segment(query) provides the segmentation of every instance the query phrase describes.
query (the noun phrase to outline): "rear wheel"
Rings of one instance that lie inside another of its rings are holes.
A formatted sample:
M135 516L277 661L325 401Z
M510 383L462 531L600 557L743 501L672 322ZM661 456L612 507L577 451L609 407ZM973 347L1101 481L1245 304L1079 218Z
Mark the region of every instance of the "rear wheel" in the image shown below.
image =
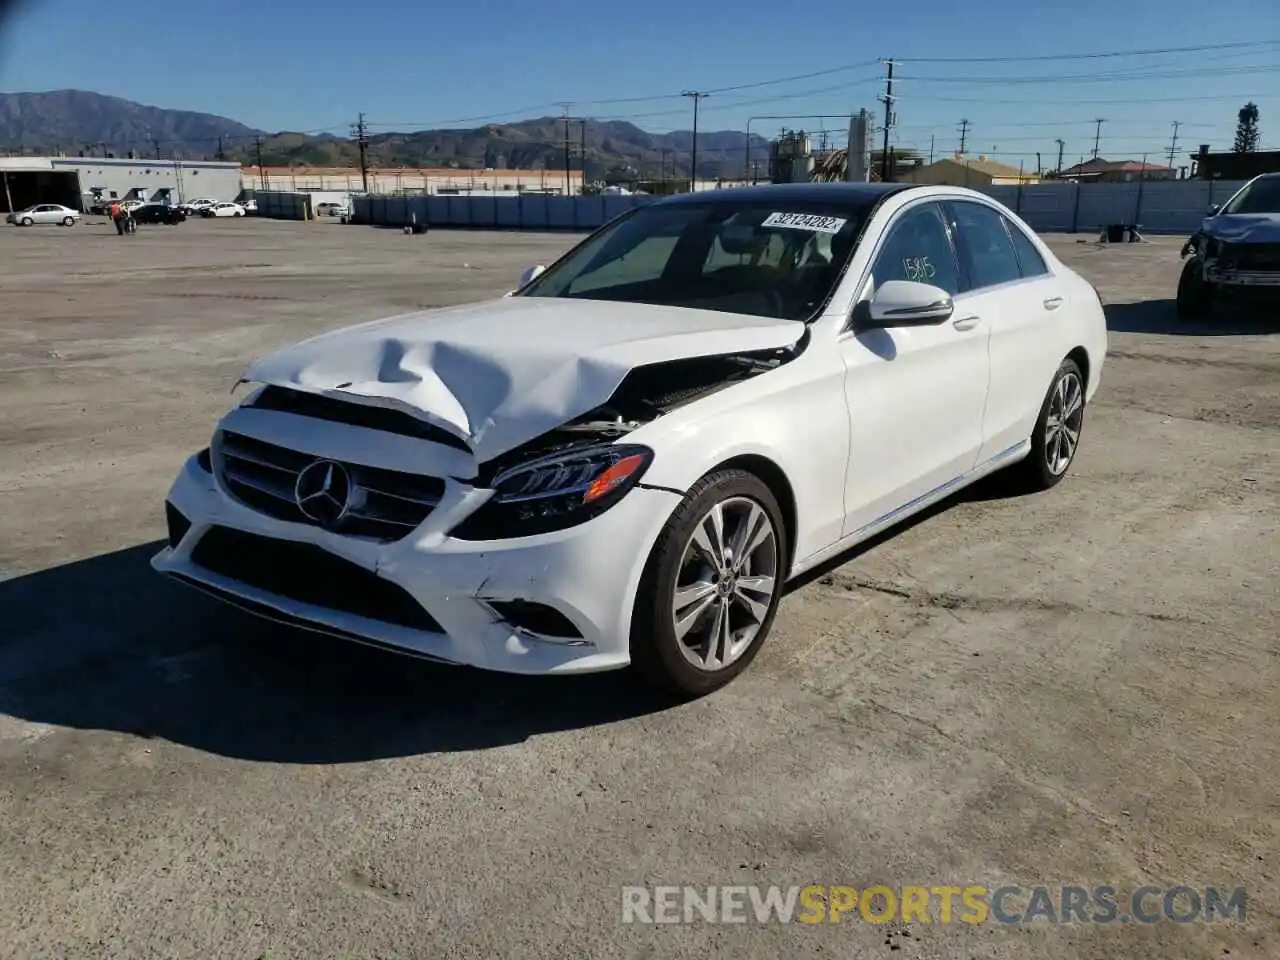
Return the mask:
M759 478L745 471L730 469L714 472L696 483L669 519L650 556L636 600L630 647L634 665L648 680L684 698L700 697L725 685L747 668L765 641L775 615L785 577L786 532L775 496Z
M1044 400L1032 434L1030 453L1025 459L1009 468L1008 478L1020 492L1033 492L1047 490L1061 481L1070 467L1078 450L1083 424L1085 404L1085 381L1078 364L1067 358L1059 367Z
M1179 279L1176 297L1176 307L1178 319L1182 321L1200 320L1206 318L1210 312L1214 294L1214 286L1203 279L1203 265L1199 257L1192 257L1185 264Z

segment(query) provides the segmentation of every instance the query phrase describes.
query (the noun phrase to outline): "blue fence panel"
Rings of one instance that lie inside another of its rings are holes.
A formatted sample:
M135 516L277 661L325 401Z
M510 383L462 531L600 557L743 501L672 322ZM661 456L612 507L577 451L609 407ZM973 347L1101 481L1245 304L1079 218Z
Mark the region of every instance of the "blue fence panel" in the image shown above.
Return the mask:
M546 195L528 195L521 198L521 227L527 229L546 229L549 224L549 203L550 197Z
M517 228L523 225L523 208L527 198L517 194L516 196L505 198L497 204L496 215L497 225L501 227Z
M576 206L573 197L547 196L547 226L554 229L572 229L576 227Z
M426 200L426 212L428 223L434 226L440 226L447 225L447 197L439 196L428 196Z

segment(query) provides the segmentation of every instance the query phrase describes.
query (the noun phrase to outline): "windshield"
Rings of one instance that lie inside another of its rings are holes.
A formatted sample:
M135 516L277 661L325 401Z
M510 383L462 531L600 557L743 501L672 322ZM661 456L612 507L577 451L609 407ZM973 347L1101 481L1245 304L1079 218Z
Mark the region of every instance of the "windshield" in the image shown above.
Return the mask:
M1224 207L1221 214L1249 214L1280 213L1280 177L1257 180L1246 187Z
M522 290L521 296L594 299L696 308L803 321L814 315L830 295L852 251L869 207L846 203L788 202L782 198L772 204L766 201L659 204L641 208L592 237Z

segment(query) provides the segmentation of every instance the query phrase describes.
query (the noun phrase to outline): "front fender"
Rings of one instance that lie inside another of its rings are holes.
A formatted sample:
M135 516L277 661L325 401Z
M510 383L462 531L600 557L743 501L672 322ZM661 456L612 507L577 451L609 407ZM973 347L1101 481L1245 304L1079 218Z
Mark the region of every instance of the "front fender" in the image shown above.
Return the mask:
M786 477L795 505L794 555L801 558L838 540L844 521L844 497L850 447L849 415L843 389L844 367L836 351L824 352L811 349L788 365L692 403L634 431L627 439L653 447L656 457L641 483L683 492L721 464L745 456L767 459Z

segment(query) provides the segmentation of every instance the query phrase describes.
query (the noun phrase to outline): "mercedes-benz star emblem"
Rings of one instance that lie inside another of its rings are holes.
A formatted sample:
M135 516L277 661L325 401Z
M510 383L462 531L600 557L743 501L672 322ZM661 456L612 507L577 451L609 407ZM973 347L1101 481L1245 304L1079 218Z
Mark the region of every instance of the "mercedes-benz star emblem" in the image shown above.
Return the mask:
M295 487L295 500L300 511L307 517L327 529L334 526L348 513L352 491L352 483L349 473L342 464L327 460L317 460L304 468L298 475Z

